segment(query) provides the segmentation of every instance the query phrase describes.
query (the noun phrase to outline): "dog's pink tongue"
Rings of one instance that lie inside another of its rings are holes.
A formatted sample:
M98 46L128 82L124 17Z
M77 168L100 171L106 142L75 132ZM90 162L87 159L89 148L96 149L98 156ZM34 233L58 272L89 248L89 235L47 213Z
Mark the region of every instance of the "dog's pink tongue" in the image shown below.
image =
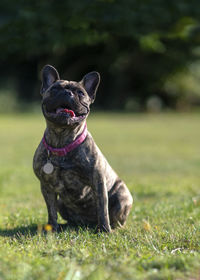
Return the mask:
M63 112L67 113L71 116L69 117L75 117L75 113L71 110L68 109L58 108L56 111L57 114Z
M75 113L71 110L67 109L63 109L64 112L69 113L71 117L75 117Z

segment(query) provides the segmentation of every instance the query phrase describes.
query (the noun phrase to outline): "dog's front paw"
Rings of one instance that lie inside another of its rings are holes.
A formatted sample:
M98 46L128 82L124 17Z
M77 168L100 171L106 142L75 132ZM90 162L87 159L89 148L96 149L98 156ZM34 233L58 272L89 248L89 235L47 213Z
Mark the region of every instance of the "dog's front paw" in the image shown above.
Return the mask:
M112 231L110 225L106 225L102 224L104 225L99 225L98 230L98 232L102 232L111 233Z

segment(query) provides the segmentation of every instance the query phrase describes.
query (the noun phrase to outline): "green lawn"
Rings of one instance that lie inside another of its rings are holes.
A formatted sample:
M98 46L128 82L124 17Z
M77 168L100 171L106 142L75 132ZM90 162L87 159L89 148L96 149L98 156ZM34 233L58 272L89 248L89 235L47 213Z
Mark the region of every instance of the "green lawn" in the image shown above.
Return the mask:
M41 226L47 222L47 211L39 187L39 182L34 175L32 169L32 160L33 154L42 136L45 125L42 115L26 115L0 116L0 129L1 133L0 142L0 279L43 279L72 280L87 279L91 280L114 279L200 279L200 114L162 114L158 115L100 114L91 113L88 123L88 128L113 167L126 182L134 197L134 205L125 228L116 231L109 235L105 234L96 235L93 231L80 228L76 230L68 230L64 232L44 235L41 231Z

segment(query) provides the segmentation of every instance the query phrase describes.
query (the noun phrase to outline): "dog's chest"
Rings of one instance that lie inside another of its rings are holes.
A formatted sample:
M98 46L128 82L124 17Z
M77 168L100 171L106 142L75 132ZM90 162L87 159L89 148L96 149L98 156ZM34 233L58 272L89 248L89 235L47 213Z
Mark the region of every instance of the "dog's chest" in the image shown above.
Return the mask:
M89 182L88 178L88 174L81 166L81 165L74 161L67 160L62 158L55 158L49 160L53 166L53 170L51 174L46 174L44 171L44 167L47 162L43 161L40 167L40 173L41 179L48 188L62 196L68 197L72 200L73 199L79 199L84 197L88 195L88 193L92 189L88 186Z

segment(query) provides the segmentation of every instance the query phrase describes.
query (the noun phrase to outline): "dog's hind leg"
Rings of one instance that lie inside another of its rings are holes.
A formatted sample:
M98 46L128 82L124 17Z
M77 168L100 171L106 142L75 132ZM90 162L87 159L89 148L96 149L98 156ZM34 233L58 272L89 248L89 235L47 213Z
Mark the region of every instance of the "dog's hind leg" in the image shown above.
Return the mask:
M125 223L129 214L133 201L132 197L128 189L122 180L118 180L115 185L109 196L109 212L111 228L113 229L117 227L122 227Z

